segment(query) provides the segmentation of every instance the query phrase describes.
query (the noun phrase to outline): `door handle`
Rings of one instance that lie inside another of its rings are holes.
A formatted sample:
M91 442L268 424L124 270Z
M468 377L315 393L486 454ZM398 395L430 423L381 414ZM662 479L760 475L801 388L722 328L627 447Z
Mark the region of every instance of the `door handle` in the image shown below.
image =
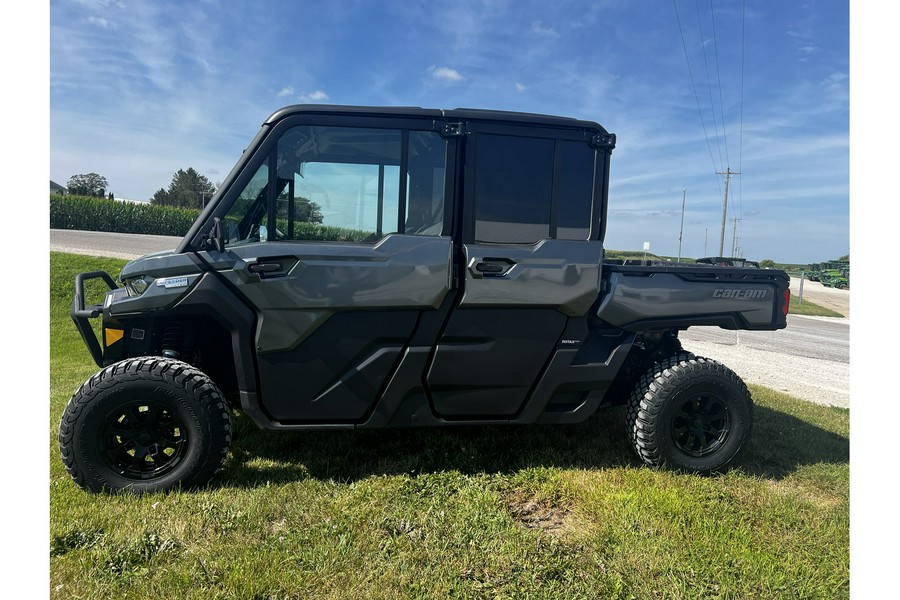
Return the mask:
M500 277L504 277L512 268L516 263L508 258L472 258L469 264L470 271L475 278L491 277L495 278Z
M262 258L258 257L249 258L247 262L240 260L233 266L233 270L243 283L256 283L264 279L277 278L287 276L298 261L296 257L288 256L274 256Z
M499 264L492 263L480 262L475 265L475 269L483 273L502 273L505 267Z
M282 270L282 266L278 263L265 263L257 262L255 263L250 263L248 266L248 271L255 273L271 273L276 272Z

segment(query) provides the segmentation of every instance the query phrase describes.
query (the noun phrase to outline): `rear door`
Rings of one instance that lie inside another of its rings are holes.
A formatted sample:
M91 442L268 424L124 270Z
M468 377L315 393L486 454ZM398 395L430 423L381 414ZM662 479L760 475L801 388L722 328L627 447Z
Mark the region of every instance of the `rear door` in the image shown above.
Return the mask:
M607 151L592 147L593 131L472 122L468 124L465 145L464 195L461 236L462 267L460 276L463 294L444 329L426 376L436 414L448 418L507 418L517 414L559 342L570 318L584 316L597 296L602 258L600 203L605 183Z

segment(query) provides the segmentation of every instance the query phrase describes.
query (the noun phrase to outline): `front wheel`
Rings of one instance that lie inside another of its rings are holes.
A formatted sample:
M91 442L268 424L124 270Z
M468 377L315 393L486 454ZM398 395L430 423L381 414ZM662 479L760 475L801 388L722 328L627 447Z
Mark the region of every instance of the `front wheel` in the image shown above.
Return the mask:
M93 376L78 389L68 403L61 420L58 439L62 459L69 474L79 486L91 492L129 490L137 492L162 491L205 484L222 465L230 445L231 429L230 412L219 388L203 373L185 362L159 357L139 357L125 360L107 367Z
M725 469L736 460L748 441L752 430L753 406L749 391L740 377L723 365L713 360L680 354L654 364L635 385L629 400L627 415L628 434L638 455L648 465L663 465L677 469L702 473L718 472Z

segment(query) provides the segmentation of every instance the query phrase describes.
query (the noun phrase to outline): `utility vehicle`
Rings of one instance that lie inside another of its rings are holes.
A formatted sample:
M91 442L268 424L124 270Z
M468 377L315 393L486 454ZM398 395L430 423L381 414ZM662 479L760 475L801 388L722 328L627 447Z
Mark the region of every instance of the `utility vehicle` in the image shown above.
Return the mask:
M115 279L102 271L77 276L71 315L100 371L75 391L61 420L58 445L72 479L89 491L150 491L202 485L223 465L230 445L232 409L240 409L262 429L287 430L581 422L606 405L628 403L625 431L640 458L648 464L699 472L719 471L733 463L750 436L754 408L747 388L737 375L716 361L684 352L677 333L691 326L770 330L785 328L790 280L783 271L690 265L653 266L603 265L610 160L617 138L595 122L560 117L471 109L384 108L298 105L272 113L177 248L131 261ZM99 304L85 304L85 283L101 279L109 289Z

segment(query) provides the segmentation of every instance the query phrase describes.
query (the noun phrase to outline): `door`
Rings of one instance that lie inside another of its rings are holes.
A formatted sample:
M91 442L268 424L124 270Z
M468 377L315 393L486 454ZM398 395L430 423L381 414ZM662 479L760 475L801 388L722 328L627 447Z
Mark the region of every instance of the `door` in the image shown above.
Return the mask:
M230 195L230 207L221 217L227 240L225 255L210 256L212 263L227 266L222 273L257 312L255 346L261 405L273 420L283 423L362 423L379 397L424 312L438 310L450 290L451 238L444 230L447 141L431 128L431 121L332 116L280 122L263 141Z
M436 414L448 418L509 418L519 412L558 344L570 318L584 316L597 297L602 256L600 236L599 205L604 183L606 153L595 150L590 144L592 132L471 123L466 139L462 252L464 266L461 278L463 294L444 329L426 376Z

